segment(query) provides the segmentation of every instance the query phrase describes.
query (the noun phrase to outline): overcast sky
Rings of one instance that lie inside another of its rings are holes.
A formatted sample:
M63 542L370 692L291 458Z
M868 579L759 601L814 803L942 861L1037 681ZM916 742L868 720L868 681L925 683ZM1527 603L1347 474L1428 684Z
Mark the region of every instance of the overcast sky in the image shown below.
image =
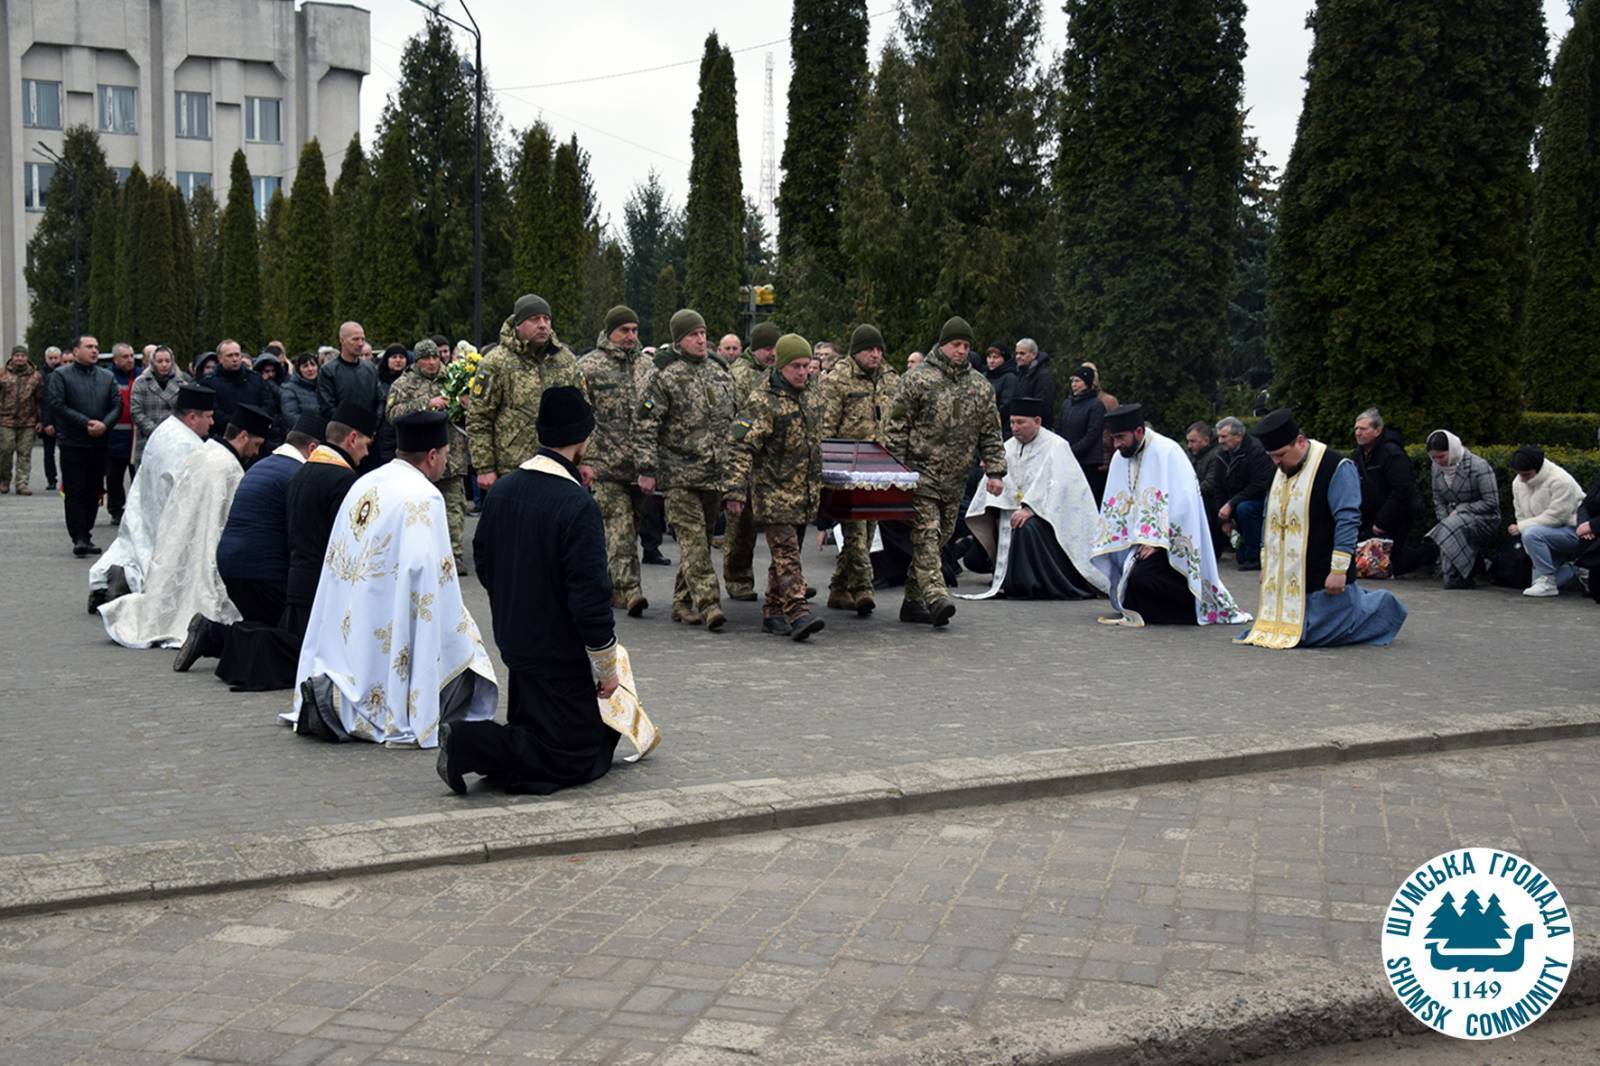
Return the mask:
M773 54L775 157L781 159L790 68L787 38L792 4L783 0L701 0L683 5L655 0L596 0L553 9L521 0L467 0L484 34L484 63L508 126L518 129L541 117L562 140L574 133L589 152L603 217L620 231L623 203L653 166L680 207L687 194L690 130L704 36L714 29L735 55L743 184L747 195L760 198L766 55ZM1304 25L1312 0L1254 0L1246 17L1245 103L1271 163L1281 169L1292 147L1311 35ZM372 69L362 92L363 141L371 148L373 131L385 99L397 81L401 48L422 26L426 14L410 0L356 0L371 11ZM894 0L869 0L871 35L868 55L874 64L896 21ZM1046 2L1040 60L1045 63L1064 46L1066 20L1057 2ZM1553 49L1570 26L1566 0L1542 0ZM459 0L445 0L443 11L466 22ZM472 38L461 32L457 41L470 58Z

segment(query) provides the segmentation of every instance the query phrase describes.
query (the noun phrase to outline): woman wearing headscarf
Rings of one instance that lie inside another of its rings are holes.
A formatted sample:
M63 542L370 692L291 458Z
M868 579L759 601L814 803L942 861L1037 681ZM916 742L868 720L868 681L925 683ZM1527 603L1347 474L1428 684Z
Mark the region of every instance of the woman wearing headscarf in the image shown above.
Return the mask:
M1425 444L1431 460L1431 481L1437 524L1426 536L1437 546L1446 589L1470 589L1476 587L1473 576L1480 551L1498 533L1501 511L1498 485L1491 464L1466 448L1455 434L1440 428L1429 435Z

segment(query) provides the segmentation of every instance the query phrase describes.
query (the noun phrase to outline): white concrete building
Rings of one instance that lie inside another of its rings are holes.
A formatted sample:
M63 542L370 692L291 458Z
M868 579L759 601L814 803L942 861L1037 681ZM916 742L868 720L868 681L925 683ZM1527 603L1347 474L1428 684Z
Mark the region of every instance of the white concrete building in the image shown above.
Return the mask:
M20 343L28 322L29 298L24 279L27 243L39 223L55 166L38 146L60 153L65 129L83 123L97 130L109 164L122 176L137 162L148 174L163 172L186 194L206 183L225 201L233 153L243 147L252 173L259 211L280 183L287 194L302 145L318 137L328 158L330 184L335 179L345 146L358 129L360 80L370 71L370 17L367 10L343 4L273 0L0 0L0 56L6 66L0 101L5 120L0 162L0 345Z

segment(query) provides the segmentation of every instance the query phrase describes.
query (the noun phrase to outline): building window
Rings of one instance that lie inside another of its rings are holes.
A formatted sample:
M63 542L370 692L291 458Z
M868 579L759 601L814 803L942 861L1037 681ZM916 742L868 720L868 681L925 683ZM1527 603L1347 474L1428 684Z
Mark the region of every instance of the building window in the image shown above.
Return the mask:
M195 190L201 187L212 188L212 174L208 172L177 171L177 186L186 201L192 200Z
M136 116L136 88L127 86L99 85L98 90L98 130L103 133L124 134L133 134L137 133Z
M176 134L177 138L211 140L210 120L211 102L210 93L187 92L176 92Z
M57 81L44 81L23 79L23 123L26 128L61 129L61 83Z
M120 187L126 182L131 173L131 167L125 167L115 166L111 168L116 184Z
M264 217L268 207L275 193L281 188L281 178L274 176L254 176L253 180L254 190L254 202L258 217Z
M281 100L276 98L252 97L246 96L245 101L245 138L246 142L269 143L281 143L280 115L281 107Z
M24 165L25 175L25 208L29 211L43 211L47 203L49 187L53 179L56 168L53 163L29 162Z

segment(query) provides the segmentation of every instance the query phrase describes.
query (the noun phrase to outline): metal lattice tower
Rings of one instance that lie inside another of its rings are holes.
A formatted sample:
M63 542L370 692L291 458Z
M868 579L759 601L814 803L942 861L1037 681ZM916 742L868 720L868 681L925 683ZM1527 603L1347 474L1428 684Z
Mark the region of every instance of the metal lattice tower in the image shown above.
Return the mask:
M776 176L774 104L773 76L774 70L774 57L772 51L766 54L765 76L763 144L761 170L759 210L766 221L769 233L775 233L777 224L775 202L777 189Z

